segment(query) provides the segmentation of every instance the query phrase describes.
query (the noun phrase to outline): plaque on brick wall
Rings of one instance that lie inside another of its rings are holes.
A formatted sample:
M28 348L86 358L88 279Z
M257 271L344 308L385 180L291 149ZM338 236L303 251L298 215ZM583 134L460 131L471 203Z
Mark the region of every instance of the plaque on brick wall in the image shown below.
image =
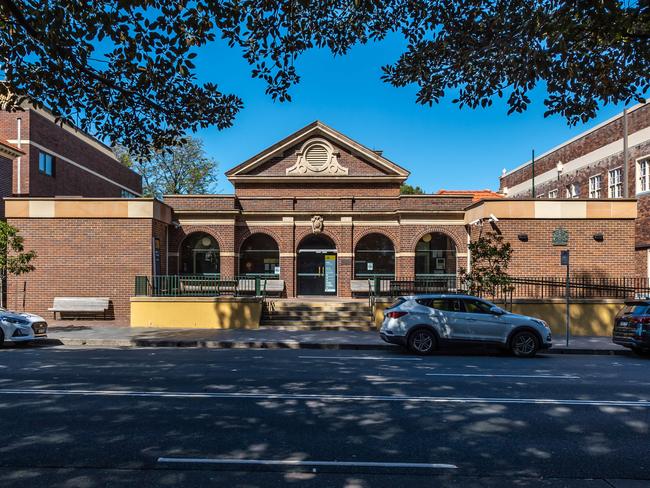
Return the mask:
M555 246L564 246L568 245L569 239L569 231L561 227L554 230L552 234L552 244Z

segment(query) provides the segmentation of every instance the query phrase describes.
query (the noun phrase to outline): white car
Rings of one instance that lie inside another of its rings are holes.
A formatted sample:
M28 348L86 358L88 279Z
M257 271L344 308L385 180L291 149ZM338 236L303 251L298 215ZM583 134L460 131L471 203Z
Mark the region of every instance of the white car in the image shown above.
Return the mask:
M416 354L431 354L438 346L453 343L475 343L492 344L510 350L515 355L521 357L533 357L540 350L552 347L552 337L551 330L546 322L537 318L510 313L481 298L467 295L451 294L400 297L384 314L385 318L380 331L381 338L387 342L407 347Z
M37 315L26 313L12 312L0 307L0 347L5 341L12 342L27 342L45 338L47 337L47 322L41 317Z

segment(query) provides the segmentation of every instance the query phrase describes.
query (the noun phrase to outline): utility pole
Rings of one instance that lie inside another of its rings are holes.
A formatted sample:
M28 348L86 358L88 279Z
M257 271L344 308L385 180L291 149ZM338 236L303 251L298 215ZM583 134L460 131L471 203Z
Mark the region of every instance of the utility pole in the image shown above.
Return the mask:
M624 108L623 113L623 150L624 154L623 156L624 160L623 171L623 198L629 198L628 177L629 156L628 139L628 127L627 112L627 108Z
M532 153L532 198L534 199L536 198L535 183L535 153L533 148Z

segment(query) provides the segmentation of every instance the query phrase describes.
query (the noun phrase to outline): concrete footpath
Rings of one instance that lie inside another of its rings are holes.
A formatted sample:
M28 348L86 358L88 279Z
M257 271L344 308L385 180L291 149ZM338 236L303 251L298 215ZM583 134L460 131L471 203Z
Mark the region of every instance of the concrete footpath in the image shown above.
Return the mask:
M109 324L105 322L68 322L50 325L46 345L105 347L187 347L210 348L325 349L371 350L391 349L397 347L383 342L375 331L292 331L263 328L251 330L176 329L133 328ZM556 337L554 347L548 352L558 354L631 354L626 348L613 344L610 337L572 337L568 348L563 337Z

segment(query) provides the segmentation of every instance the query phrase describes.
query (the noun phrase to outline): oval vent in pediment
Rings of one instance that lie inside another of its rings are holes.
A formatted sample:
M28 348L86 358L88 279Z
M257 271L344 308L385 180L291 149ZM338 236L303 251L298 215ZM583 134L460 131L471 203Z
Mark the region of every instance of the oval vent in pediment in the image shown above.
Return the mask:
M323 145L317 144L308 149L305 157L309 165L315 168L321 168L328 164L329 156L329 151Z

